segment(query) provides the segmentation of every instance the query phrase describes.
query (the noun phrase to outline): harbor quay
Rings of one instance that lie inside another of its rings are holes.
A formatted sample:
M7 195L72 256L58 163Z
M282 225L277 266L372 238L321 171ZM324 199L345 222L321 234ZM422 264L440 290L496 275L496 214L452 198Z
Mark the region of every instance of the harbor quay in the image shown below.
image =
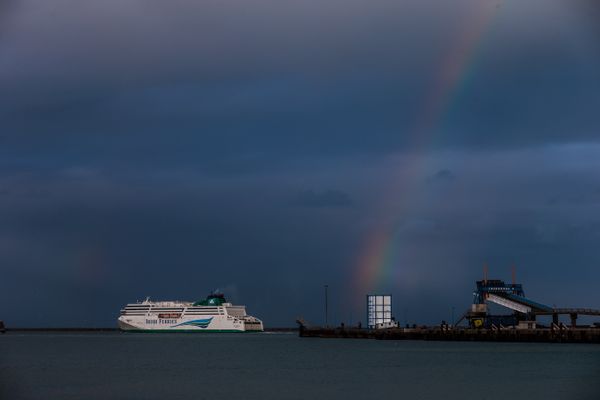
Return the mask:
M324 326L312 326L301 318L297 319L300 337L341 338L392 340L472 341L568 343L600 343L600 322L589 325L579 325L577 321L579 316L600 317L600 309L552 307L526 297L522 284L516 283L513 271L513 283L508 283L498 279L488 279L486 267L483 279L475 282L476 288L473 294L473 302L455 324L453 311L452 325L442 320L438 326L415 325L402 327L392 315L392 294L370 294L366 295L367 321L366 329L359 325L355 327L331 327L327 322L327 290L325 305L326 316ZM488 307L491 304L510 310L510 314L493 314ZM538 317L551 317L551 322L547 327L538 323ZM560 316L569 318L569 325L560 321Z
M438 341L471 341L494 342L529 342L552 343L600 343L600 328L578 328L564 327L555 329L551 328L519 329L514 328L498 329L450 327L441 326L431 327L403 328L375 329L367 329L352 327L307 327L299 320L299 336L305 338L369 339L386 340L415 340Z

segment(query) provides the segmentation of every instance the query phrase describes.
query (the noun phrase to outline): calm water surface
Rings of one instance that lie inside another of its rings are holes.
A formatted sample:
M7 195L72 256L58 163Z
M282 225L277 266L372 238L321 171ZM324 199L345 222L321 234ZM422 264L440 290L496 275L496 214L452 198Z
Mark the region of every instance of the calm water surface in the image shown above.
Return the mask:
M90 333L73 334L47 333L28 334L11 333L0 336L0 399L304 399L308 398L351 399L381 398L386 397L420 399L600 399L600 345L472 343L317 339L301 339L292 334L146 334Z

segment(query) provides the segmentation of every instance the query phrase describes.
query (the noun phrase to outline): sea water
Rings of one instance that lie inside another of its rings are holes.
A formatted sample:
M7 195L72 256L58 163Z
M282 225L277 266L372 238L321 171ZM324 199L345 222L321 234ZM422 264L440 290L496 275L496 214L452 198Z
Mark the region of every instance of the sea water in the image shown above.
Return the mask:
M400 341L300 338L293 334L158 334L110 333L10 333L0 336L0 399L141 399L366 399L370 398L425 399L600 399L600 345Z

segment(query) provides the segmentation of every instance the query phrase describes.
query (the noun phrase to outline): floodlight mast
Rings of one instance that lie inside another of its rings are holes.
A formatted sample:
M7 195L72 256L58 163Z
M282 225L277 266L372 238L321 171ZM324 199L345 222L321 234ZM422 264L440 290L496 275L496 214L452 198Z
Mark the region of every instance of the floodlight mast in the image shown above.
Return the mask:
M325 293L325 325L327 328L328 324L328 285L324 285Z

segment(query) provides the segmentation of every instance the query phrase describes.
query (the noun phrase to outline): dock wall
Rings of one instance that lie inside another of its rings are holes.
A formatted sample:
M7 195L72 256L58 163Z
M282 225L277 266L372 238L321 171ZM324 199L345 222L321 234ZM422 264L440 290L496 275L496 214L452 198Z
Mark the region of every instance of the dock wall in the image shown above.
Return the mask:
M531 342L554 343L600 343L600 328L576 328L556 330L548 329L504 329L500 330L457 328L443 329L438 327L410 329L399 328L376 330L370 330L354 328L329 328L300 326L299 336L307 338L333 338L395 340L419 340L442 341L476 341L499 342Z

